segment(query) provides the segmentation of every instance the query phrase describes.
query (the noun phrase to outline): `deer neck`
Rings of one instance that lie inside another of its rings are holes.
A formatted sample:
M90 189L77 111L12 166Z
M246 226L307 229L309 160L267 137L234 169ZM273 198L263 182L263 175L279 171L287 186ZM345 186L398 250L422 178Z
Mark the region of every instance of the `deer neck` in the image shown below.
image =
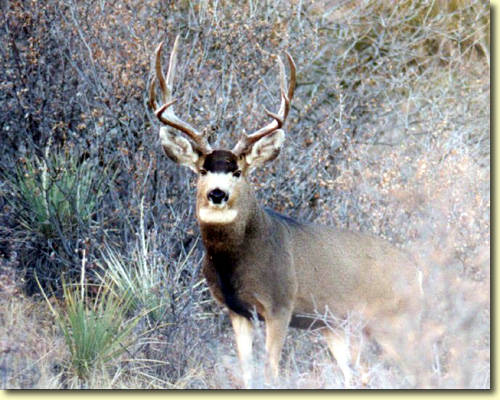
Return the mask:
M227 223L210 223L199 221L200 229L204 246L208 255L213 256L222 254L232 257L238 257L241 252L248 248L250 242L261 239L262 235L260 233L268 223L268 217L259 205L253 193L250 194L245 205L245 211L239 209L238 216L234 221Z

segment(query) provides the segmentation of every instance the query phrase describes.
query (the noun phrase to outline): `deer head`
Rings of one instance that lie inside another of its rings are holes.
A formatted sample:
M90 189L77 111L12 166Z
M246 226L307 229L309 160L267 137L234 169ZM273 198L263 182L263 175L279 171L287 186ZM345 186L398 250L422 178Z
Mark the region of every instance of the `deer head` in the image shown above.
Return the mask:
M163 74L161 64L162 43L157 47L155 64L156 78L159 84L162 105L158 106L156 100L156 88L154 79L150 87L149 96L149 104L157 117L165 126L160 128L160 138L162 146L167 156L176 163L187 167L198 174L197 210L199 219L205 222L230 222L234 220L244 204L249 189L247 179L248 174L252 169L276 158L284 141L285 135L282 128L290 109L290 101L294 93L296 78L295 64L291 56L286 53L290 68L290 79L287 90L285 66L278 56L278 62L280 71L281 105L277 114L266 110L266 114L272 118L271 122L262 128L250 134L243 134L232 150L224 149L213 149L208 142L205 130L199 131L175 115L173 107L176 101L172 96L173 85L178 51L179 35L175 40L169 63L166 79ZM187 138L179 135L178 131L182 132Z

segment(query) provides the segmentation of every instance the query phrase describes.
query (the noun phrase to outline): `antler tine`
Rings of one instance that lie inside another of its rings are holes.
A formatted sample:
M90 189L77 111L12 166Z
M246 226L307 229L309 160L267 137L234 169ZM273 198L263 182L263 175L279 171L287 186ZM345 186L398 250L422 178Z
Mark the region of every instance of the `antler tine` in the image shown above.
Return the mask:
M296 66L294 61L291 55L286 51L285 52L286 56L289 63L290 69L290 82L288 90L288 99L290 102L293 97L295 89L296 83Z
M285 91L287 78L286 77L285 67L280 57L278 57L278 63L280 71L280 80L281 102L278 113L273 113L266 109L265 110L266 114L274 120L262 128L248 135L243 135L236 145L233 149L233 152L238 155L243 153L248 150L251 145L263 137L268 135L282 127L286 119L290 109L290 102L294 94L296 82L296 67L293 59L289 53L285 52L290 68L290 79L288 89L288 91Z
M169 62L166 81L161 68L161 54L163 43L162 41L155 50L155 65L156 77L159 83L161 98L163 104L158 108L155 97L155 81L153 80L150 86L149 95L149 106L153 109L155 114L162 123L181 131L191 138L199 151L206 154L212 151L204 132L200 132L186 122L177 117L174 112L172 106L177 100L172 98L173 83L177 61L177 52L179 40L179 35L175 40Z

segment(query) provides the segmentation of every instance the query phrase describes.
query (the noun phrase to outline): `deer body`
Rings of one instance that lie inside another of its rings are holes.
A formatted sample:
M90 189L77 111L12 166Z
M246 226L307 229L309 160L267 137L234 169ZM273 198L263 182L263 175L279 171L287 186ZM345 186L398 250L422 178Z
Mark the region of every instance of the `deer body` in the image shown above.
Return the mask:
M231 151L211 148L204 135L177 117L172 110L173 102L171 95L178 40L175 41L166 81L163 77L160 60L161 44L156 53L156 73L163 97L163 106L157 107L154 94L154 83L150 91L150 104L161 122L186 134L190 140L175 134L166 127L160 128L160 140L167 156L177 163L188 167L198 174L196 213L206 253L203 264L203 273L212 294L217 301L227 307L235 333L238 352L243 368L245 384L250 386L252 377L252 318L256 315L266 323L266 348L271 377L278 377L280 355L288 327L317 328L322 330L332 353L339 364L348 386L351 379L351 350L339 332L343 321L354 313L362 317L367 332L394 358L398 358L399 350L392 345L394 336L401 337L405 319L415 318L418 308L418 271L407 255L387 242L372 236L338 230L328 227L298 222L293 219L261 207L247 178L252 169L272 160L278 155L285 135L281 128L288 113L295 86L295 64L287 53L291 74L290 86L285 90L286 75L283 63L279 59L281 82L281 106L277 115L267 111L274 121L252 134L244 136Z
M340 318L355 310L367 317L396 313L409 302L406 297L417 283L417 271L406 255L386 242L377 238L346 231L338 231L328 227L301 223L273 212L262 209L256 205L255 212L241 228L231 224L222 225L199 223L206 252L203 272L215 298L234 312L251 319L254 306L260 318L269 317L273 309L283 309L290 313L291 327L308 328L322 323L314 319L314 315L321 314L327 309Z

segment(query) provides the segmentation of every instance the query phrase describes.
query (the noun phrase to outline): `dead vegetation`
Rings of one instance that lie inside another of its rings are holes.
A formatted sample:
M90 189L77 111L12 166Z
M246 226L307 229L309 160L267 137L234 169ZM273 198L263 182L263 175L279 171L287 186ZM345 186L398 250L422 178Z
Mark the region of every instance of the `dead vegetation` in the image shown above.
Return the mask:
M298 84L286 128L287 142L279 158L269 168L253 173L258 195L268 206L298 218L381 235L411 252L425 271L424 284L427 301L427 336L421 339L433 344L429 367L435 388L490 388L490 96L489 3L482 1L275 1L119 1L81 2L70 0L1 1L0 55L0 211L0 385L4 388L237 388L242 385L227 316L212 302L199 273L202 250L194 216L193 180L189 171L179 169L163 155L158 142L158 128L146 105L152 53L161 39L170 45L179 33L183 42L175 90L182 119L211 130L214 142L232 147L242 131L250 132L267 120L263 108L276 109L276 63L271 54L290 51L298 66ZM110 253L132 277L151 268L151 284L142 286L134 308L117 311L125 320L141 315L126 351L79 376L72 367L68 345L40 293L35 276L56 309L65 311L62 278L79 283L84 259L89 293L110 270ZM299 330L288 335L283 361L283 388L342 388L341 374L320 341L311 345ZM396 368L379 362L376 345L368 343L363 355L369 374L357 377L358 387L393 388L404 386Z

